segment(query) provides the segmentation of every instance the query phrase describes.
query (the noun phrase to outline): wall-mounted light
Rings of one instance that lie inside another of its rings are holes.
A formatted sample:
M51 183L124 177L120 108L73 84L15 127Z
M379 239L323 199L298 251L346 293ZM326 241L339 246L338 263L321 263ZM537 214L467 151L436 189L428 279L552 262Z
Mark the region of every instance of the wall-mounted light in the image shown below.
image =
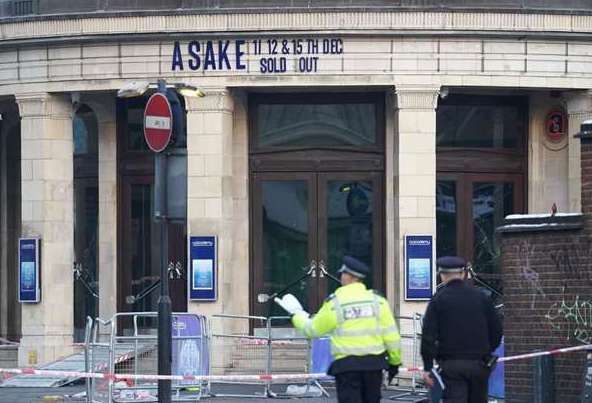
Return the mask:
M177 91L180 94L185 97L205 97L205 93L200 89L194 86L182 84L175 84L174 87Z
M130 98L142 96L150 89L158 89L158 83L151 83L147 81L133 81L127 83L118 90L117 97L122 98ZM177 93L185 97L204 97L205 93L197 87L183 83L175 83L171 84L166 84L166 88L175 89Z
M142 96L148 89L150 84L146 81L134 81L127 83L117 91L117 97L122 98L129 98Z

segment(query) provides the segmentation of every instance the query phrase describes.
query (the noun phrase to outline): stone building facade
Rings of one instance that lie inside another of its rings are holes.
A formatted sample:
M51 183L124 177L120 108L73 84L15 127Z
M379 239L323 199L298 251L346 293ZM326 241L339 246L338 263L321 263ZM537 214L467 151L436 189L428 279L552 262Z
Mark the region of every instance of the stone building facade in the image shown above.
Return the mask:
M547 212L555 202L561 212L580 212L580 144L570 136L592 112L592 16L584 4L577 12L556 7L534 8L442 7L352 3L329 2L321 8L296 2L283 8L242 7L220 0L217 9L195 4L169 10L89 9L5 18L0 23L0 110L2 117L0 155L0 271L0 299L0 335L20 340L20 365L49 361L72 350L72 342L80 340L84 315L108 317L121 310L155 309L155 294L134 305L125 301L157 280L161 249L152 212L153 157L142 141L142 111L147 98L117 99L116 91L134 80L198 86L207 94L205 98L183 98L187 127L187 220L170 226L170 261L185 268L187 235L216 235L218 242L218 293L216 302L188 301L184 279L172 283L174 309L192 312L246 314L261 313L266 309L257 303L257 293L278 290L314 263L334 272L342 255L349 252L368 262L373 269L372 286L383 291L400 316L425 310L425 301L406 299L405 235L432 235L436 244L433 254L455 253L467 257L483 277L501 288L500 253L494 230L506 214ZM39 237L42 241L42 301L37 304L18 304L14 289L18 274L15 247L18 237ZM332 288L325 278L316 277L292 290L314 310ZM97 300L72 272L75 262L80 277L101 297ZM433 287L434 278L417 280Z

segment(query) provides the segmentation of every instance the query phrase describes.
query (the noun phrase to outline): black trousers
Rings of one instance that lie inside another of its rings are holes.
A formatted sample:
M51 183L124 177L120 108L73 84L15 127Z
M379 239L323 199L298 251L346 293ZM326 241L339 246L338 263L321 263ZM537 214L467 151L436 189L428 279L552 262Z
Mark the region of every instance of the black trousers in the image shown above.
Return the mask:
M371 371L357 371L345 372L335 375L338 401L340 403L380 403L381 395L381 389L383 377L382 370L373 370Z
M443 394L443 403L488 403L488 379L491 371L479 360L447 360L439 363L442 370L441 374L445 387Z

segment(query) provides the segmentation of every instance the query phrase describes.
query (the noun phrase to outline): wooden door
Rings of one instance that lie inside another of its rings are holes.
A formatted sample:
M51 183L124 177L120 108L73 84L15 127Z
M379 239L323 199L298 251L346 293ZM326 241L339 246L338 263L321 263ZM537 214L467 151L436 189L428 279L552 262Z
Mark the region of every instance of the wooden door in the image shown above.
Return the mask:
M437 230L437 256L452 255L459 255L471 262L476 272L484 279L501 288L501 275L499 268L500 253L497 234L494 229L502 225L505 215L524 212L524 189L523 176L519 174L496 174L446 173L438 176L436 198Z
M282 290L302 276L313 266L313 273L285 290L295 295L309 312L317 311L322 301L340 285L322 274L321 266L336 277L344 255L351 255L364 262L371 268L371 274L366 280L367 286L384 290L383 275L383 175L379 172L318 173L314 172L283 172L279 173L258 173L253 175L252 192L253 279L251 293L253 303L252 312L257 315L284 315L283 311L271 301L264 304L257 303L258 294L270 294Z
M162 248L160 232L160 223L154 220L153 205L153 176L127 176L122 178L121 229L121 266L119 271L118 304L118 311L157 311L159 288L157 287L148 295L130 304L130 296L137 296L160 279L160 271ZM174 311L181 312L187 311L186 277L185 271L186 263L186 228L184 224L168 224L168 231L169 243L168 248L170 264L181 268L181 276L170 280L169 287Z
M331 172L318 174L318 225L319 243L317 253L319 264L325 266L328 272L336 276L344 255L352 256L368 265L371 274L365 279L366 286L382 291L386 288L383 277L383 253L384 209L383 176L382 172ZM321 301L340 285L325 277L319 277L319 293Z

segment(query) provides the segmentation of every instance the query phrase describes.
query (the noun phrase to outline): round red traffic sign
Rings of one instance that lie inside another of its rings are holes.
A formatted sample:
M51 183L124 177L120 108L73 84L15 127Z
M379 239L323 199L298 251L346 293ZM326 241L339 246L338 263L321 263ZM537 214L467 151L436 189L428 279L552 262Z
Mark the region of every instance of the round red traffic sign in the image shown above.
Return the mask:
M154 93L149 99L146 105L144 113L144 136L147 144L150 149L155 152L161 152L166 148L170 140L172 132L172 114L170 104L165 95L158 93Z

